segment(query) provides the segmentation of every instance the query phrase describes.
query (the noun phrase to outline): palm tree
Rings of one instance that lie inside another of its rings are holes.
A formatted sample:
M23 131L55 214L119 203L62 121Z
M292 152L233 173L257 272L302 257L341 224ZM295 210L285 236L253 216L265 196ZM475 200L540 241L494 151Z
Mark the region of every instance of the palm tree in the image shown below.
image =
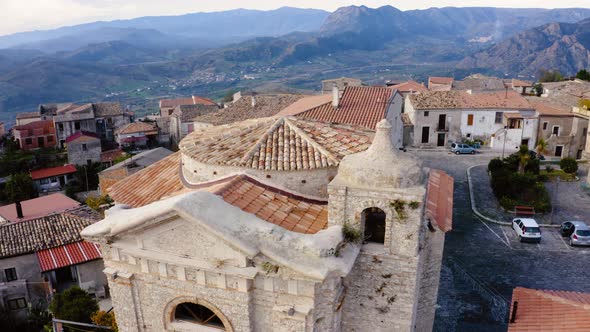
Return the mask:
M518 153L519 160L518 171L519 174L524 174L525 172L525 168L529 161L531 156L530 156L528 147L526 145L522 145Z
M536 151L539 156L539 157L544 155L547 151L548 144L547 143L542 137L538 142L537 146L536 147Z

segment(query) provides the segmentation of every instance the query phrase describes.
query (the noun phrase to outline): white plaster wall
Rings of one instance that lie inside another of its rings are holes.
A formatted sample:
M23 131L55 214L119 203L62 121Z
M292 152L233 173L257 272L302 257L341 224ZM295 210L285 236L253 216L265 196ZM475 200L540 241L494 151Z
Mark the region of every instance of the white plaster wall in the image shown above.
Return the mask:
M397 149L403 147L403 123L401 120L401 114L404 100L400 93L396 93L391 102L386 113L386 117L392 127L391 134L391 140L393 144Z
M483 138L484 140L489 142L492 135L497 131L504 128L504 118L502 115L502 122L498 123L495 123L496 112L503 112L496 110L464 110L461 115L461 123L460 130L463 137L467 137L467 134L471 134L471 139L476 138ZM469 113L474 115L473 126L468 126L468 117ZM507 111L503 113L514 113L517 111Z

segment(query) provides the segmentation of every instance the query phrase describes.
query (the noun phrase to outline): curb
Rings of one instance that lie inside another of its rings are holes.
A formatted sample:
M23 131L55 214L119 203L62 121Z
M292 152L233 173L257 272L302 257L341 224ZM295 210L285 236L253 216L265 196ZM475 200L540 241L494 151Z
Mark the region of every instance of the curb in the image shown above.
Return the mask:
M480 164L472 166L467 169L467 176L470 198L471 208L473 213L481 219L488 222L500 225L507 226L511 226L512 223L499 221L488 217L484 215L478 210L475 202L475 198L473 190L473 185L471 179L471 169L481 166L486 166L486 164ZM539 224L539 227L554 228L560 227L559 225L547 224Z

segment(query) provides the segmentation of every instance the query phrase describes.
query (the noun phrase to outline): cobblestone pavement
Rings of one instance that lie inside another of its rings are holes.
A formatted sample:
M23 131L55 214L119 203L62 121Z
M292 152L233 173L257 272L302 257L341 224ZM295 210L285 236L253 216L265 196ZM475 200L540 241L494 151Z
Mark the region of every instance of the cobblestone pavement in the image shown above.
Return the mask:
M587 267L590 263L590 249L568 247L553 229L544 230L542 243L538 245L518 242L510 227L484 223L472 214L470 204L466 173L468 167L479 164L486 164L494 155L486 153L477 155L456 156L440 152L409 152L415 154L424 161L425 166L442 169L455 177L454 212L453 230L446 235L445 245L437 311L434 331L505 331L508 311L513 288L519 286L533 288L590 292L590 279L587 275ZM586 215L590 215L590 207Z

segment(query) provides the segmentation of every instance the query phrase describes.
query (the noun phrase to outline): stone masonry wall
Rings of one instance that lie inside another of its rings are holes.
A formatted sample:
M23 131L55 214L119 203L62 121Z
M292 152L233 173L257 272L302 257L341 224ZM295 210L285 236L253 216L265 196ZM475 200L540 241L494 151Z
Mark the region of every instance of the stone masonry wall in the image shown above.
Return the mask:
M421 332L432 332L437 302L439 284L445 235L441 230L437 229L433 232L426 230L421 250L421 254L419 284L419 295L417 308L417 312L416 331Z

